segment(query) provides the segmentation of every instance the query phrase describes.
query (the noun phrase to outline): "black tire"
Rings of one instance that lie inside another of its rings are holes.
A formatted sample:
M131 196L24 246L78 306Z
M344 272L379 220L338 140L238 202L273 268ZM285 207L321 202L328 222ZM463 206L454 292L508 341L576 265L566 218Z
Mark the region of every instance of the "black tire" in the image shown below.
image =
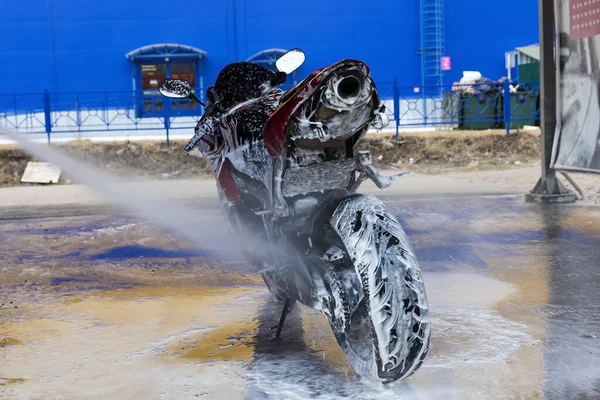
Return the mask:
M329 225L337 234L338 244L343 243L343 250L347 255L345 264L338 274L354 273L359 275L362 288L345 288L349 290L363 290L363 298L351 314L345 331L341 332L332 325L337 341L357 374L384 382L390 382L409 377L421 366L429 351L430 327L430 315L425 289L419 266L411 245L403 229L391 211L379 200L372 196L353 195L341 200L329 218Z

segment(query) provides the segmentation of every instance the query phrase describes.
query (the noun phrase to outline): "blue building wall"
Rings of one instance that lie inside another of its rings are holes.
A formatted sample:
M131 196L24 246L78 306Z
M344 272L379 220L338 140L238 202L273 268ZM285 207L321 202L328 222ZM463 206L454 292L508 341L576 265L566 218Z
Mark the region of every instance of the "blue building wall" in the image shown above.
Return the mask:
M481 71L484 76L491 79L497 79L507 75L505 64L504 53L519 47L538 43L539 37L538 26L538 0L479 0L475 1L455 0L445 0L445 42L446 54L452 57L452 70L446 74L444 79L447 84L460 79L464 70Z
M208 52L202 64L205 86L213 82L220 69L227 63L244 59L264 49L302 47L307 54L307 61L299 73L300 77L316 69L346 57L364 60L370 67L377 82L389 82L397 78L400 86L419 86L421 77L420 64L419 4L418 0L331 0L226 0L165 2L161 0L1 0L0 5L0 74L3 78L0 93L38 93L44 90L67 92L80 91L128 90L132 88L132 65L124 54L139 47L156 43L178 43L196 47ZM476 1L446 0L446 54L452 57L453 69L445 78L446 84L459 79L463 69L480 70L486 77L497 78L504 75L504 52L518 46L537 42L537 0Z

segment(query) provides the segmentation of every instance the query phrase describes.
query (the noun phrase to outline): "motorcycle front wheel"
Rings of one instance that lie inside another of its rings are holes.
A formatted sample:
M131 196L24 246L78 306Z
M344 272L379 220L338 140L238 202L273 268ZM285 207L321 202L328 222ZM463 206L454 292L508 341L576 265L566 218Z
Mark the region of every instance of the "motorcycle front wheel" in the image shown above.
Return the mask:
M422 275L412 247L402 227L391 211L378 199L372 196L351 195L337 201L333 211L326 212L325 218L320 218L323 238L329 248L329 252L336 251L344 256L334 263L335 280L343 283L345 294L337 299L355 299L355 304L345 304L342 308L351 310L348 320L341 324L328 317L337 340L347 359L358 375L372 378L385 383L407 378L421 366L428 353L431 327L429 309Z

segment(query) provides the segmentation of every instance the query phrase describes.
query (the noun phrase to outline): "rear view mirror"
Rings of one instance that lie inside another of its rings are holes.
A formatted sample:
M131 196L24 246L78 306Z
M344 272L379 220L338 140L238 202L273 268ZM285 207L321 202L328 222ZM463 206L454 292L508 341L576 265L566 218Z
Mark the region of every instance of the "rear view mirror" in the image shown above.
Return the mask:
M171 79L167 79L161 82L158 89L161 95L170 98L174 98L181 99L190 97L191 93L191 88L189 83L187 80Z
M301 49L297 48L289 51L280 57L276 62L276 66L278 71L290 74L299 68L304 62L306 57L304 52Z

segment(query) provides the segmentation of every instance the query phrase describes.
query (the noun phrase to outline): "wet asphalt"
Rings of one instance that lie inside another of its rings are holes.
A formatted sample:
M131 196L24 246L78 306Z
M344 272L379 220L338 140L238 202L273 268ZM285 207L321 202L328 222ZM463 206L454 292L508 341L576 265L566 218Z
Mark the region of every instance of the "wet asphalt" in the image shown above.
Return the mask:
M526 204L521 196L418 199L381 196L397 214L415 248L424 276L432 312L432 351L422 368L409 380L385 386L359 380L346 363L323 317L299 305L287 319L282 341L272 342L268 328L276 323L282 305L271 298L252 268L232 255L232 260L218 261L205 258L205 249L193 248L175 237L132 217L108 213L108 208L85 212L22 213L17 217L0 221L0 398L13 399L195 399L341 399L600 399L600 208L577 205L545 206ZM215 206L203 205L213 219L198 228L206 231L223 222ZM223 245L230 245L231 238L223 236Z

